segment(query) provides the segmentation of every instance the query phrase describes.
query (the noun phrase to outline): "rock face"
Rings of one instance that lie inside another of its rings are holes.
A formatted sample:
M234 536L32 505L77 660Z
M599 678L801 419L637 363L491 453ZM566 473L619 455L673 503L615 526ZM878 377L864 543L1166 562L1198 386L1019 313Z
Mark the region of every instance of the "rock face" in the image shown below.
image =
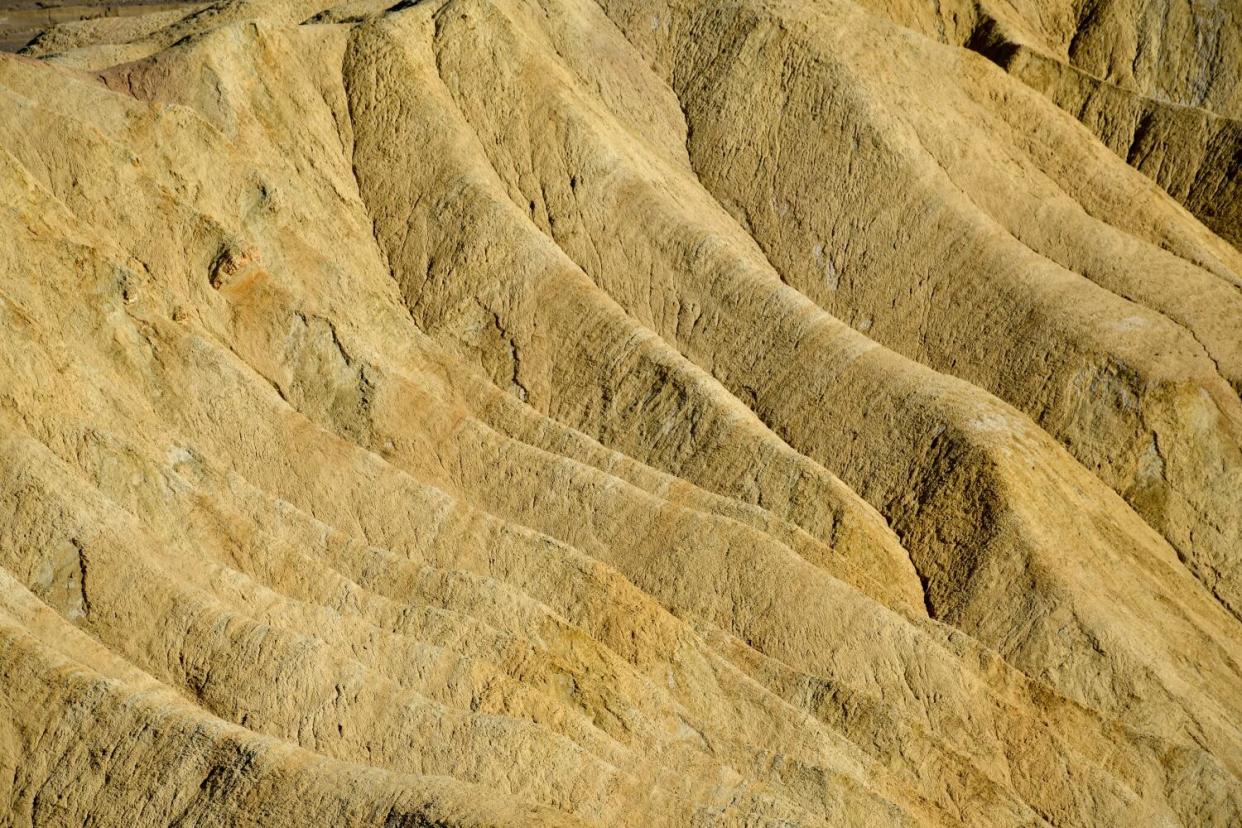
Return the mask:
M909 2L905 0L232 0L54 27L0 66L0 809L9 825L1240 825L1242 812L1242 256L1240 12L1236 3Z

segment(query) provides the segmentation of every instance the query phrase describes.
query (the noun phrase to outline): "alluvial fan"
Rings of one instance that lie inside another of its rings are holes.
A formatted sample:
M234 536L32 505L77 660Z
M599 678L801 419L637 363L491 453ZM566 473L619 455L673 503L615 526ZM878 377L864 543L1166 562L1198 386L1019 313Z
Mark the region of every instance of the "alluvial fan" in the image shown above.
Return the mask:
M1014 0L224 0L60 24L0 63L0 823L13 826L720 825L1242 825L1242 9L1237 2Z

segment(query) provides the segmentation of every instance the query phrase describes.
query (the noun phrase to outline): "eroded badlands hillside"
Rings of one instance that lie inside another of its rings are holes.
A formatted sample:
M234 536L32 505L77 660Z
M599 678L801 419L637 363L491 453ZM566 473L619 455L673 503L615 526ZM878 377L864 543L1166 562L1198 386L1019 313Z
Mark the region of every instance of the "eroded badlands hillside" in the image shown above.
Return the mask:
M0 810L10 825L1238 825L1242 819L1242 255L1240 17L1237 3L771 0L236 0L56 27L0 66Z
M163 2L159 0L112 0L108 2L98 2L70 0L0 0L0 50L14 51L24 47L37 36L58 24L91 21L97 18L152 15L144 25L159 19L159 12L180 13L166 15L164 22L170 22L208 4L204 2L194 3L178 0ZM115 32L115 20L104 24Z

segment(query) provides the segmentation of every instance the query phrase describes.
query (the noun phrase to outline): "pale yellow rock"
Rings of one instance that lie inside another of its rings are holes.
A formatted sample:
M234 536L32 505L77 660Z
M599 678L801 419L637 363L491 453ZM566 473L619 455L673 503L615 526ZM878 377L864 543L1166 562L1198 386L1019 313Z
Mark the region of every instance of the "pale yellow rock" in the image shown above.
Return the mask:
M1157 43L1146 6L1105 5L1082 20L1070 4L1034 1L1002 9L868 0L238 0L46 31L23 55L0 55L0 812L6 825L1233 825L1242 821L1242 256L1229 151L1241 80L1229 8L1209 56L1173 12ZM1143 117L1165 130L1124 161ZM1221 187L1192 171L1221 168Z

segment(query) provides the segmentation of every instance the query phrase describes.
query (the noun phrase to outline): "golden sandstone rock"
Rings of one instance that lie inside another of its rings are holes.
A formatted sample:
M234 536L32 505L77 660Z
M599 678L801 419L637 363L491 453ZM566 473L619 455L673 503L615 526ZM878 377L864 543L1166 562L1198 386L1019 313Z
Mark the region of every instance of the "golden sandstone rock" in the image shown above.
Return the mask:
M1238 3L848 0L234 0L57 26L0 63L0 804L9 825L1236 825L1242 822L1242 272L1242 51Z

